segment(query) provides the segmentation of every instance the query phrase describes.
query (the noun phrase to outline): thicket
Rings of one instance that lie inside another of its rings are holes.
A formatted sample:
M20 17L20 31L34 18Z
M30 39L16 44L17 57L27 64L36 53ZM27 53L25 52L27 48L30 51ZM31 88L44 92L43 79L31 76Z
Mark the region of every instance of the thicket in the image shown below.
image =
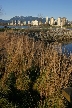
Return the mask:
M0 28L0 32L4 32L6 30L4 28Z
M17 36L10 35L10 36L6 34L7 35L1 33L0 36L0 108L68 108L68 104L66 100L64 98L62 94L62 89L64 89L66 87L72 87L72 83L71 79L72 75L72 58L71 54L68 58L67 56L60 53L59 52L60 51L61 53L61 46L59 50L59 51L56 50L56 48L59 44L58 43L50 44L45 45L43 41L34 41L34 39L28 37L27 35L23 36Z

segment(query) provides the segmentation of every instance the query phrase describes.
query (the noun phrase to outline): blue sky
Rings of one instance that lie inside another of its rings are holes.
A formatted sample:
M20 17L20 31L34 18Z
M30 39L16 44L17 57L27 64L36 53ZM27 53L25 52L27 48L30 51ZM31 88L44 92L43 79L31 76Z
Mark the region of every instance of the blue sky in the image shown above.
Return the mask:
M15 16L38 16L38 14L42 14L43 17L49 16L47 17L51 18L49 17L54 17L56 19L59 17L65 17L69 20L72 20L72 0L0 0L0 5L3 9L3 15L0 15L0 19L5 19L7 20Z

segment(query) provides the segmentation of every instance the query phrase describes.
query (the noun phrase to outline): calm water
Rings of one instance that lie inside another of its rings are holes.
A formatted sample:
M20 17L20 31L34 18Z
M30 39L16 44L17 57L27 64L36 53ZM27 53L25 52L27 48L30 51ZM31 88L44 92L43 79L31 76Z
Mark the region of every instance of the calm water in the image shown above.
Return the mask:
M70 43L63 44L62 49L62 53L65 53L66 55L70 55L71 52L72 54L72 42Z
M23 29L30 28L27 26L6 26L10 28L22 29L23 27ZM4 28L4 26L0 26L0 28Z

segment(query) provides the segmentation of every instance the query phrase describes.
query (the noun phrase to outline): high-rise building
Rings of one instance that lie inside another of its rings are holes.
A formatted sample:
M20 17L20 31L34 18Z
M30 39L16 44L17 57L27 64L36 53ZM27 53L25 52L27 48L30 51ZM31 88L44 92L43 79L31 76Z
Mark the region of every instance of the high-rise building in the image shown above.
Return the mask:
M14 23L12 19L12 22L9 24L11 25L15 24Z
M52 16L50 19L50 25L54 25L54 18Z
M18 21L18 25L22 24L21 23L19 19Z
M68 24L68 19L66 19L66 24Z
M57 21L57 25L60 26L61 26L61 17L59 17Z
M23 26L23 23L21 23L21 26Z
M62 24L62 26L66 25L66 18L64 16L61 20Z
M10 25L10 23L7 24Z
M48 23L48 17L46 17L46 23Z
M23 24L26 25L26 21L24 21Z
M29 20L28 23L29 24L31 24Z
M50 25L50 20L49 23Z
M15 19L15 25L19 24L18 23L17 19L16 21Z

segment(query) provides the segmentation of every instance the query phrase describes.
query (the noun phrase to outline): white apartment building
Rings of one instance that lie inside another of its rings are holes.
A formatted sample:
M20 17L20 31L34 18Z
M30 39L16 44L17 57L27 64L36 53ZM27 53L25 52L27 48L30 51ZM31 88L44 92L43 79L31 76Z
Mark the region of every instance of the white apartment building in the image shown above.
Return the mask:
M64 16L61 20L62 24L63 27L66 23L66 18Z
M48 17L46 17L46 23L48 23Z
M9 24L12 25L14 24L12 19L12 22Z
M10 25L9 22L8 25Z
M24 21L23 24L26 25L26 21Z
M60 26L61 26L61 17L59 17L57 21L57 25Z
M29 20L28 23L29 24L31 24Z
M35 20L31 22L31 25L35 26L33 25L38 25L38 21L36 20Z
M50 25L54 25L54 18L52 16L50 19Z
M50 25L50 20L49 23Z
M23 26L23 23L21 23L21 26Z
M16 21L15 19L15 24L13 25L16 25Z
M21 23L18 19L18 25L22 24Z

